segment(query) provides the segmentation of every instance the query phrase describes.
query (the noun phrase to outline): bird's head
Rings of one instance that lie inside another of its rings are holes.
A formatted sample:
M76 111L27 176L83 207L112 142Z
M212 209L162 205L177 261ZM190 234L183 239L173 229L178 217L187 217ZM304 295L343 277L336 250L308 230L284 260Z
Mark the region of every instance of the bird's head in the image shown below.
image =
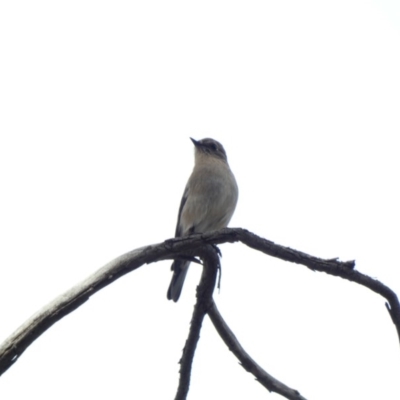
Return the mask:
M200 157L208 156L209 157L214 157L222 160L227 162L227 156L224 148L221 143L213 139L209 138L205 138L198 141L192 138L190 138L195 146L195 155L196 161Z

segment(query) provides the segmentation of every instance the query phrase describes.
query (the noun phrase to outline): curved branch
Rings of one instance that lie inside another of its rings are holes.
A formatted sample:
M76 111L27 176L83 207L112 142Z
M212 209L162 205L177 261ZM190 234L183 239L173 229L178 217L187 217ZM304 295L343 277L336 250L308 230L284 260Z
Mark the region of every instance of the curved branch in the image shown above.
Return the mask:
M204 246L204 241L199 238L189 241L183 239L177 242L171 243L167 240L165 242L136 249L125 254L115 259L101 268L82 282L73 287L52 301L31 317L3 342L0 346L0 376L6 371L17 361L20 356L27 348L34 341L55 323L76 309L90 298L94 294L106 286L128 273L140 267L144 264L166 259L172 259L182 252L191 255L196 248L200 246Z
M298 391L290 388L270 375L264 370L248 355L226 323L223 319L216 306L215 302L212 303L208 310L208 314L217 331L229 349L239 360L244 369L248 372L253 374L262 385L271 392L275 392L290 400L306 400Z
M387 302L386 307L396 328L399 340L400 342L400 304L396 293L390 288L379 281L359 272L355 270L355 261L349 261L343 262L336 259L321 259L293 249L279 245L258 236L242 228L228 228L210 234L203 238L212 243L220 243L240 241L250 247L271 256L295 263L301 264L314 271L324 272L330 275L337 276L342 278L359 284L386 298Z
M115 259L85 280L57 298L29 319L0 345L0 376L14 363L30 344L56 322L77 308L86 301L94 294L117 279L143 265L144 264L166 259L172 259L179 255L193 256L199 248L205 244L216 244L240 241L248 246L280 259L304 265L313 270L320 271L358 283L385 297L388 302L387 307L393 322L396 326L400 341L400 306L396 294L389 288L380 282L358 272L353 269L355 264L353 261L343 262L336 260L323 260L289 248L281 246L255 235L247 230L237 228L233 229L227 228L207 234L198 234L183 238L174 238L161 243L140 248L127 253Z

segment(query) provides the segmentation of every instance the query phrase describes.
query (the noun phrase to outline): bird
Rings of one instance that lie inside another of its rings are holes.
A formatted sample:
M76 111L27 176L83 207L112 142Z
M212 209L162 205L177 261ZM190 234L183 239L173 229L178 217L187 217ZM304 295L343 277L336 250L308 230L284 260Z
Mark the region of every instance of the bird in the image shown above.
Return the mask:
M195 148L195 164L185 188L179 209L175 237L184 237L196 233L206 233L227 227L235 210L238 199L238 187L234 176L229 166L225 150L221 143L211 138L197 140L190 138ZM186 260L176 259L172 264L171 269L173 273L172 279L167 292L167 298L175 302L179 299L190 262Z

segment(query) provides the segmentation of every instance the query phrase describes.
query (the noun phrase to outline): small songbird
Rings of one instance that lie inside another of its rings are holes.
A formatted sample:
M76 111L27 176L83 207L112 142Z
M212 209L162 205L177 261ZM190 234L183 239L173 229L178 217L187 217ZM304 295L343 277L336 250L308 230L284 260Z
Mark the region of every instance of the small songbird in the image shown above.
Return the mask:
M197 233L205 233L221 229L227 226L234 212L238 198L238 188L235 178L228 165L226 152L223 147L218 141L208 138L197 141L191 138L195 148L195 165L184 191L179 210L175 237L182 237ZM167 294L168 299L178 302L190 262L178 259L173 262L171 267L173 275Z

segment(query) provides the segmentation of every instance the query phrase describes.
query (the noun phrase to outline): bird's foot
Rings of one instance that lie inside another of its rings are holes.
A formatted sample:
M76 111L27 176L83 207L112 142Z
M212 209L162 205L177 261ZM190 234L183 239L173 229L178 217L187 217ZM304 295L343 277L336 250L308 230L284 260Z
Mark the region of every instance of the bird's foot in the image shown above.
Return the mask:
M218 246L214 244L211 244L212 246L219 256L220 257L222 257L222 253Z

